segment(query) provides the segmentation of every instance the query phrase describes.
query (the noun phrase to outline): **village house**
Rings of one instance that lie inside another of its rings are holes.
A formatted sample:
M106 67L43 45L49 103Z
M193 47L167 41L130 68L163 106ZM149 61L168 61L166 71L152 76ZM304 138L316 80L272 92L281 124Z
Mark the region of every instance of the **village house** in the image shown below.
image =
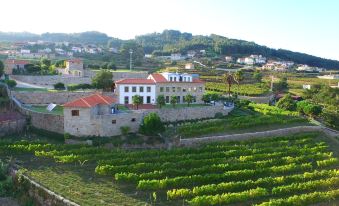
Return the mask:
M185 69L192 70L190 69L194 69L194 64L192 63L189 63L185 64Z
M26 65L30 63L28 60L9 59L6 59L4 63L5 68L4 72L6 73L4 74L11 74L13 73L13 69L22 70L24 70L25 66Z
M78 76L82 77L84 76L84 72L83 61L80 59L70 59L65 61L66 68L65 69L65 74L70 74L74 76Z
M225 61L228 62L233 62L233 57L231 56L225 56Z
M171 96L176 96L178 103L185 103L185 96L190 93L193 97L193 103L203 103L202 98L205 90L205 86L203 81L191 74L187 74L173 73L166 72L164 73L155 73L148 76L147 79L137 79L135 78L123 79L116 81L116 93L118 96L118 102L121 104L132 104L132 98L134 95L138 95L142 96L143 101L141 102L144 104L156 104L156 98L160 95L164 95L166 103L170 103Z

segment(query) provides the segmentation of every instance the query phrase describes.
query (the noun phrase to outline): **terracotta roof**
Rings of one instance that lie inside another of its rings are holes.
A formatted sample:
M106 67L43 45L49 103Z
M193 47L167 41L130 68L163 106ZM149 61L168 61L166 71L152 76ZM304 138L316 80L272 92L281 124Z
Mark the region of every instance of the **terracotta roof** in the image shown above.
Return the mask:
M17 65L25 64L23 65L27 64L31 63L27 60L23 60L13 59L6 59L5 62L7 64L19 64Z
M70 102L64 104L63 106L66 107L74 107L89 108L93 107L99 104L104 104L108 105L113 103L116 102L116 99L112 97L99 94L94 94L89 96L80 98Z
M66 60L66 62L75 63L80 63L84 62L80 59L68 59L70 60Z
M129 78L125 79L122 79L114 82L117 84L155 84L155 81L151 79L135 78Z
M153 80L157 83L163 83L168 82L166 78L162 75L158 73L155 73L150 75L152 79L155 79Z

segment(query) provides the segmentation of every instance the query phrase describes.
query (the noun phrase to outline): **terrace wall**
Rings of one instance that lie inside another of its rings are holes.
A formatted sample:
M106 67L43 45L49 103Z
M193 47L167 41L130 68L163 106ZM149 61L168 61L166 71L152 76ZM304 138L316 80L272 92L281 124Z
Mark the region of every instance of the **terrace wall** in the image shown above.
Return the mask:
M12 96L13 96L22 103L27 104L48 104L52 103L59 104L63 104L70 101L93 94L95 92L28 92L12 91Z
M0 122L0 137L3 136L10 134L22 132L24 130L26 123L26 122L25 118L21 118L19 119L3 121Z
M310 132L315 132L317 131L322 132L325 130L320 126L296 126L298 127L286 128L280 129L267 131L250 133L237 134L225 135L217 136L203 137L197 138L181 139L180 141L180 145L185 146L190 146L201 143L208 142L222 141L233 140L245 140L255 138L261 138L279 136L283 136L290 135L295 133Z

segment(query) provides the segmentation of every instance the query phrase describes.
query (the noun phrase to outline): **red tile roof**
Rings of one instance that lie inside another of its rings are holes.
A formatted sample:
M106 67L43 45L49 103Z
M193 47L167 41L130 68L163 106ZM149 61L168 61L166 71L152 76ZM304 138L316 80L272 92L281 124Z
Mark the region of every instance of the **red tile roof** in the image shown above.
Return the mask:
M108 105L113 103L116 102L116 99L112 97L99 94L94 94L89 96L81 98L75 100L64 104L63 106L66 107L75 107L86 108L90 108L95 106L99 104L104 104Z
M23 60L13 59L6 59L5 62L5 64L12 64L21 65L25 65L31 63L27 60Z
M80 59L68 59L70 60L66 60L66 62L75 63L79 63L77 64L84 62Z
M153 80L157 83L163 83L168 82L166 78L162 75L158 73L155 73L150 75L152 79L155 79Z
M155 84L155 81L151 79L135 78L130 78L126 79L122 79L114 82L117 84Z

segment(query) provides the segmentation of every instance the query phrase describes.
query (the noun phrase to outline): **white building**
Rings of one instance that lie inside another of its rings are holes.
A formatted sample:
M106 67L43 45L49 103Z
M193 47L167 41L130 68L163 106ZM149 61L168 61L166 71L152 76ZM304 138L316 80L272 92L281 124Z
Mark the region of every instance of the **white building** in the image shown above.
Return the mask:
M192 63L188 63L186 64L185 65L185 69L190 69L188 70L193 69L194 69L194 64Z
M233 57L231 56L225 56L225 61L228 62L233 62Z
M72 47L71 49L73 52L80 53L82 52L82 48L80 47Z
M241 64L245 64L245 58L238 58L237 61L237 63Z
M118 102L121 104L133 104L132 97L136 95L140 95L142 98L142 104L155 104L156 102L156 82L151 79L140 79L134 78L136 79L124 79L116 81L117 87L117 92L119 95Z
M183 59L183 58L180 53L175 53L171 54L171 60L174 61L180 60Z
M29 54L30 52L30 50L28 49L21 49L20 52L22 54Z
M244 63L248 65L252 65L256 63L254 58L250 57L246 57L244 60Z
M189 58L193 58L196 54L197 53L193 50L189 50L187 53L187 57Z
M317 76L318 78L323 79L339 79L339 74L335 74L337 75L329 75Z

